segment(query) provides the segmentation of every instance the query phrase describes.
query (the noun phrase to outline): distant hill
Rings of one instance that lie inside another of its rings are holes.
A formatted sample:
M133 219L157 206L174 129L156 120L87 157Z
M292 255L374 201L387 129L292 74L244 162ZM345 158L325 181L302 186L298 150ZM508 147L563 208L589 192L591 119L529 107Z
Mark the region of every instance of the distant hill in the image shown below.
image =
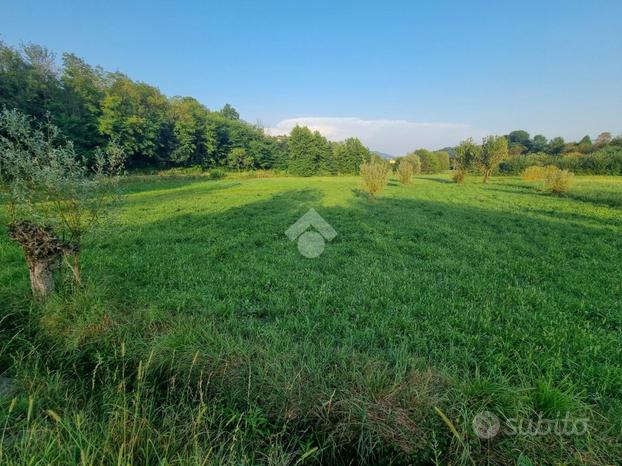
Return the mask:
M384 159L389 160L394 159L396 156L389 154L377 151L371 151L371 153L376 155Z
M445 147L441 149L439 149L439 151L443 151L448 153L450 157L450 158L454 158L456 154L455 147Z

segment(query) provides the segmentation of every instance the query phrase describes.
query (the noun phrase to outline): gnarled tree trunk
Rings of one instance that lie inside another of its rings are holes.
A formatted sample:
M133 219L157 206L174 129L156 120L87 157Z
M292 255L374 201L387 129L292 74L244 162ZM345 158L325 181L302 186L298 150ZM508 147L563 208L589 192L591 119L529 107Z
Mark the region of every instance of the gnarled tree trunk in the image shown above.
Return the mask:
M57 255L31 261L28 265L29 267L31 285L34 297L38 300L45 301L54 290L55 284L54 274L59 265L61 255Z
M47 299L54 289L55 281L54 273L58 267L63 254L68 250L73 250L70 245L58 238L50 227L23 220L12 223L9 227L9 237L19 243L24 251L30 274L31 285L34 297L41 301Z

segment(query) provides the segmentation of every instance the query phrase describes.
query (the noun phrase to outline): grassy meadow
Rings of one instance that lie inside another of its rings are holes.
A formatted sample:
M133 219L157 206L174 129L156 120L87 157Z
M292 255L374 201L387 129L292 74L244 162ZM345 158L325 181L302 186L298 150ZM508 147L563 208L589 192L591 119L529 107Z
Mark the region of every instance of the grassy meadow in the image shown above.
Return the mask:
M357 177L320 177L224 178L136 176L125 180L123 207L102 232L86 240L83 255L84 288L75 291L67 283L44 307L31 304L28 274L21 250L0 230L0 374L20 382L15 396L0 398L0 464L585 464L615 464L622 454L622 177L579 176L568 195L554 197L515 177L495 177L487 184L472 176L464 186L451 183L449 175L421 175L405 186L393 179L375 202L368 202ZM499 435L489 440L476 437L471 420L485 410L502 419L586 419L590 430L584 435ZM318 259L305 259L284 232L312 206L338 233Z

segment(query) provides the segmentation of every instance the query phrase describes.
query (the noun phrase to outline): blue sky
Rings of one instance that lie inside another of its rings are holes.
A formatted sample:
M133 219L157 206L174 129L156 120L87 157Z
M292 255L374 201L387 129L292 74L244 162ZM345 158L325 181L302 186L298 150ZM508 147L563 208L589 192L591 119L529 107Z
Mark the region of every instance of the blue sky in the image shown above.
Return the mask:
M192 95L213 110L228 102L236 107L246 121L260 122L275 135L303 122L336 139L357 135L373 149L398 154L420 147L436 148L456 143L463 138L520 129L573 139L606 131L622 133L622 1L379 1L167 1L51 1L1 0L0 35L11 46L28 41L45 45L59 54L68 50L110 71L119 70L134 78L157 86L167 95Z

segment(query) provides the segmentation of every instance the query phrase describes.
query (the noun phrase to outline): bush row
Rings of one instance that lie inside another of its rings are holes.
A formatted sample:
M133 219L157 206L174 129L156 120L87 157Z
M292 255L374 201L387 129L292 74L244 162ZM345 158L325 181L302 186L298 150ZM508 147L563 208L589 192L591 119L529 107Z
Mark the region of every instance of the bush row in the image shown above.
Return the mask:
M499 173L504 174L518 175L531 166L538 166L542 167L552 165L563 170L568 170L579 174L602 175L622 175L622 149L613 147L609 147L590 154L572 153L557 156L543 153L537 153L533 154L512 156L499 165Z

